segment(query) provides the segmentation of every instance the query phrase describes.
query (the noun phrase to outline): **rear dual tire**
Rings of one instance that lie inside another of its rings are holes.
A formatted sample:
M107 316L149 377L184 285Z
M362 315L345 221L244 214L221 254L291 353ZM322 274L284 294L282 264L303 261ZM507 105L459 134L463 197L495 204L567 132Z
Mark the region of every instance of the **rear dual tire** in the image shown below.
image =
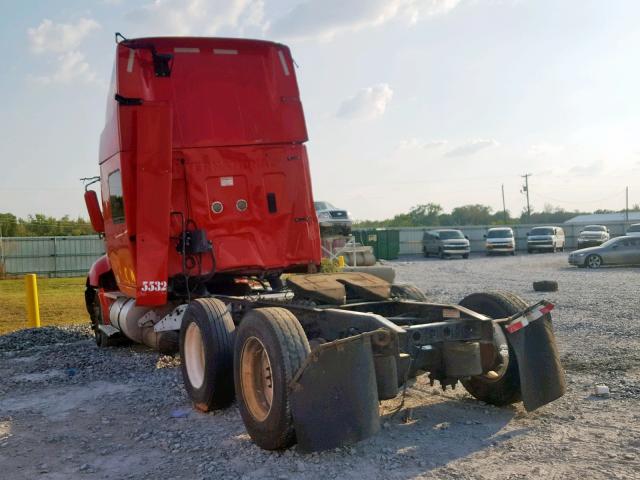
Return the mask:
M501 326L494 325L494 342L499 352L502 345L502 350L507 349L509 355L503 355L502 358L496 357L496 363L493 371L496 375L480 375L461 380L464 387L472 396L481 401L498 406L508 405L521 401L520 375L515 354ZM459 304L478 313L483 314L495 319L510 316L526 308L527 304L518 296L505 292L490 292L486 293L474 293L464 298Z
M295 434L289 398L289 383L310 352L309 344L301 325L290 311L279 307L254 309L245 314L237 330L225 304L218 299L204 298L190 302L183 318L180 337L180 349L182 361L182 370L185 387L197 410L207 411L225 408L231 404L236 392L238 405L245 426L253 441L263 449L274 450L287 448L295 442Z
M289 385L294 375L301 366L310 352L310 347L302 326L291 312L282 307L253 309L243 317L237 332L234 354L234 377L239 409L247 431L256 444L264 449L275 450L287 448L295 442L295 434L289 398Z
M185 387L196 409L205 412L228 407L234 400L233 366L233 347L235 328L231 315L224 303L215 298L201 298L191 302L184 313L180 333L181 368Z

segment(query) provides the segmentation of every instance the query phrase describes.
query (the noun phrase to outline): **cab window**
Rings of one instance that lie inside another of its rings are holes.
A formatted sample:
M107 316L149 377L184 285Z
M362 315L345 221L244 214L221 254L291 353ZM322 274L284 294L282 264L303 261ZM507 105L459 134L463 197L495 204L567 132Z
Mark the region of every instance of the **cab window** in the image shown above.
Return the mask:
M116 170L108 176L109 199L109 203L111 211L112 222L115 224L119 224L124 223L125 219L121 176L120 170Z

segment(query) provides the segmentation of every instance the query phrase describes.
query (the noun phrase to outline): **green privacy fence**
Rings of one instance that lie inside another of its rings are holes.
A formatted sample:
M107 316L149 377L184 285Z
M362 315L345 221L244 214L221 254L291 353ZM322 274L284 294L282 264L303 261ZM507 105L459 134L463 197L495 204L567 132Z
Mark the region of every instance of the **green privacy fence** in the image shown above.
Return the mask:
M104 241L99 236L86 236L27 237L0 237L0 276L18 276L30 273L34 273L51 277L60 277L81 276L86 274L94 261L104 254Z

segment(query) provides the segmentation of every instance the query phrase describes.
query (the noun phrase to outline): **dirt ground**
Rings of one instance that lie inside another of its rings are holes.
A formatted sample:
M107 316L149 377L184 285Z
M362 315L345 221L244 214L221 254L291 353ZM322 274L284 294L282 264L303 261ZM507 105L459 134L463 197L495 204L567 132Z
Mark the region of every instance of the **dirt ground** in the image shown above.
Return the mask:
M160 356L140 346L98 350L85 327L52 327L0 336L0 478L15 479L149 478L210 479L295 479L335 478L402 479L640 479L640 271L636 268L585 270L568 267L565 253L496 258L475 257L469 260L426 260L415 258L394 262L400 281L413 281L435 301L456 302L470 292L502 288L513 291L531 302L543 297L531 289L531 280L550 279L559 281L560 290L546 296L555 303L554 322L568 381L567 396L530 414L519 405L499 409L474 400L461 387L443 392L420 379L409 389L405 411L392 415L400 399L382 402L383 428L378 435L352 446L312 455L301 454L295 447L283 452L266 452L255 446L245 431L236 407L207 415L192 410L182 385L178 358ZM594 383L606 383L612 392L608 399L592 396Z

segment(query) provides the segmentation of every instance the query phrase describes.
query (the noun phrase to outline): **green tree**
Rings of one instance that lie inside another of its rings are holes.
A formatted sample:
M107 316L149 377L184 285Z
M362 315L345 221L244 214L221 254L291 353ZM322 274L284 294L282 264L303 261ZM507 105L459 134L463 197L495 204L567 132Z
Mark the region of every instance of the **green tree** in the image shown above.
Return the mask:
M451 218L455 225L486 225L492 223L492 208L488 206L479 204L473 204L454 208L451 213Z
M1 236L5 236L10 237L16 236L18 224L16 216L10 213L0 213L0 232Z

